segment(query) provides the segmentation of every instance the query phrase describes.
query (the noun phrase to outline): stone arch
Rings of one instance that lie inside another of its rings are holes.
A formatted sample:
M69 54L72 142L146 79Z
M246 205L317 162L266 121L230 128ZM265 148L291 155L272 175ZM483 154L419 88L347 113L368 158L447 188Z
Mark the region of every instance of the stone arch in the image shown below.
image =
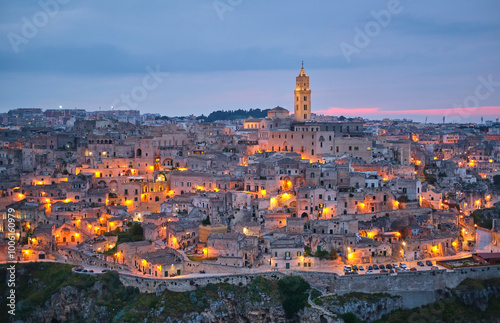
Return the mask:
M292 190L293 186L291 179L287 176L288 177L284 177L283 182L283 190L286 191Z
M109 182L109 188L111 192L116 193L117 189L118 189L118 185L117 181L113 180Z

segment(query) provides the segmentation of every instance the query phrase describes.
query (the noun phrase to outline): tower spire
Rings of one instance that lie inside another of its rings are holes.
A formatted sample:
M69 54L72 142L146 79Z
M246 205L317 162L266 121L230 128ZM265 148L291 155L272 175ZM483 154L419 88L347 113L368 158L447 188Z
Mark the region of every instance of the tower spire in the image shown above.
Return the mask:
M302 60L302 65L301 70L299 74L299 76L307 76L306 71L305 73L304 66L303 62Z

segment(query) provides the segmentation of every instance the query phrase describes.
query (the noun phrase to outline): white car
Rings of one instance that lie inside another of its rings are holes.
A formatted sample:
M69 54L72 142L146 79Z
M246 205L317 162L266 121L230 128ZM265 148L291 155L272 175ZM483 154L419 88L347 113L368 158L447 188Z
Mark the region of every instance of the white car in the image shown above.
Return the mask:
M366 270L366 274L371 274L374 272L372 270L368 270L367 272Z

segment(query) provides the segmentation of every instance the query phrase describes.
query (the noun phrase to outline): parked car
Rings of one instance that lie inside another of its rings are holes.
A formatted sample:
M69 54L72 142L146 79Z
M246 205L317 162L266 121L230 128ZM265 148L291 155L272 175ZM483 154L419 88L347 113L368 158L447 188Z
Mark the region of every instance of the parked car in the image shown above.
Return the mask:
M376 264L374 264L373 267L374 270L379 270L379 268L380 267ZM384 269L382 268L380 268L380 269ZM383 266L382 264L381 266Z
M372 271L374 268L370 265L368 268L369 271Z
M392 269L393 268L391 264L387 264L385 267L388 269Z
M371 274L374 272L372 270L368 270L367 272L366 270L366 274Z
M392 269L390 269L389 272L390 273L392 274L396 272Z
M433 266L432 265L431 270L439 270L439 267L435 266Z
M428 260L426 262L427 267L428 266L433 266L433 265L432 261Z
M383 269L379 272L382 273L386 273L389 271L387 269Z
M83 273L89 272L87 270L83 269L82 272L85 272Z
M358 269L357 265L353 265L352 268L353 270L357 271Z
M84 270L81 268L77 268L73 270L76 272L81 272Z
M396 264L394 264L392 265L394 269L398 269L400 267Z
M364 270L363 266L359 266L359 270L361 271L365 271Z
M404 263L400 263L399 267L400 266L402 268L407 268L406 264Z
M379 267L379 269L382 269L380 270L385 269L385 267L382 263ZM375 267L373 268L377 269ZM376 266L378 265L374 265Z
M93 270L89 270L90 273L93 273L95 271Z
M355 270L351 272L353 273L351 274L358 275L358 271L356 270Z
M351 266L344 266L344 270L345 272L349 272L353 270L352 269Z
M418 270L414 267L410 268L410 271L416 271Z
M103 269L102 272L103 273L109 272L111 270L107 269Z
M199 271L201 274L205 274L205 270L201 270Z
M417 266L418 265L422 267L425 266L423 262L422 261L418 261L420 262L417 262Z

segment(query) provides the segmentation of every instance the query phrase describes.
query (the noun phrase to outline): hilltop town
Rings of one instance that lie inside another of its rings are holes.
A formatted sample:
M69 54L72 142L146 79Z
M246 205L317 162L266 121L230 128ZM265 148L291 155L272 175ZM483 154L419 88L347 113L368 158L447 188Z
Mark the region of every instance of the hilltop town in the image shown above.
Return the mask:
M9 232L16 236L16 262L53 261L79 265L81 271L115 270L132 275L161 278L232 273L236 274L281 271L333 272L343 275L442 269L456 266L494 264L500 260L500 209L498 204L500 188L500 122L450 124L431 124L400 120L372 120L312 114L309 78L303 66L297 77L292 112L280 106L267 110L267 117L208 122L196 117L162 117L133 110L87 111L75 109L15 109L1 115L0 144L0 233L1 261L8 262Z

